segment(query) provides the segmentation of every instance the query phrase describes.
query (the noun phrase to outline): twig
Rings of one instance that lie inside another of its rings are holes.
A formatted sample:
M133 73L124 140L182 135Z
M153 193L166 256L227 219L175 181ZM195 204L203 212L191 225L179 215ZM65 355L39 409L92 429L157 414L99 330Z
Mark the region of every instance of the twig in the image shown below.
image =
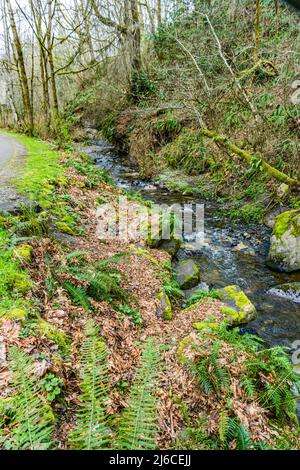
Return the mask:
M229 71L237 87L242 94L249 107L253 113L257 121L259 117L257 110L249 98L246 92L241 85L234 72L226 57L223 52L221 44L213 26L207 14L206 14L204 15L208 23L214 38L217 44L220 57L221 57L225 65Z

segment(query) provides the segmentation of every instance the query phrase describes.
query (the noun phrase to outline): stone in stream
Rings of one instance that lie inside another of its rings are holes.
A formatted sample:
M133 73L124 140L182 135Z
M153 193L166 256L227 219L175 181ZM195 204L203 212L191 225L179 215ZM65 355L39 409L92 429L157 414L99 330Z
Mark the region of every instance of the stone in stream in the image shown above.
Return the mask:
M280 285L276 286L268 290L268 293L297 303L300 303L300 282L289 282L291 283L287 283Z
M168 240L162 240L160 244L159 243L159 248L165 251L173 257L175 256L181 247L181 242L179 239L175 238L172 238Z
M286 272L291 272L300 270L300 209L285 212L276 217L276 220L271 238L271 244L268 256L267 263L271 268Z
M244 292L240 288L239 286L231 285L217 290L218 295L225 305L221 310L223 314L227 315L230 319L230 323L237 325L247 323L252 320L256 319L256 311L254 306Z
M181 289L189 289L197 285L200 280L200 274L199 269L196 263L192 259L180 260L175 268L176 278L179 284Z
M250 247L242 242L241 242L232 248L233 253L234 252L240 252L254 256L255 256L255 251Z

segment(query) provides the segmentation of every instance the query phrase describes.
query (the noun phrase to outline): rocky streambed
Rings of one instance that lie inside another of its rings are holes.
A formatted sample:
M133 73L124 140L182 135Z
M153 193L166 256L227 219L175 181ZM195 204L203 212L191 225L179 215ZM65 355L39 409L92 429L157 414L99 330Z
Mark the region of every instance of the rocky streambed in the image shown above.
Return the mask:
M162 182L141 179L135 166L129 162L127 157L119 154L112 145L105 141L93 141L92 145L81 149L112 176L116 185L129 191L140 191L142 197L158 204L204 204L205 212L204 240L199 247L192 246L187 238L174 259L174 266L178 265L183 260L192 260L198 268L200 276L188 287L195 286L186 290L187 295L191 295L201 289L221 289L227 286L237 285L247 296L255 307L257 312L256 318L248 323L246 328L252 332L259 334L269 345L281 345L292 347L294 341L300 340L300 304L297 286L300 286L300 272L285 273L272 270L266 263L270 243L271 229L263 225L251 224L247 226L235 224L220 215L219 206L215 203L198 198L192 194L168 190ZM294 290L286 286L293 282Z

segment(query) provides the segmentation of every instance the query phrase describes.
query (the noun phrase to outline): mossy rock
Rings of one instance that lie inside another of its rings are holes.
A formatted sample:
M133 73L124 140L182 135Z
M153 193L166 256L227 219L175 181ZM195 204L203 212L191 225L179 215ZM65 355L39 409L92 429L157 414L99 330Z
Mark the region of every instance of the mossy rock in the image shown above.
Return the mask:
M169 240L164 240L160 243L159 248L165 251L173 257L175 256L181 247L181 242L180 240L176 238L173 238Z
M165 320L172 320L173 316L172 310L172 306L168 296L165 292L161 291L157 296L157 300L159 301L159 304L157 308L157 315L159 318L163 318Z
M191 259L185 260L180 260L175 268L176 278L179 285L181 289L189 289L195 286L199 283L200 279L200 274L199 269L196 263Z
M300 270L300 209L288 211L277 216L276 219L271 238L271 243L267 261L267 263L271 268L286 272L291 272Z
M20 260L26 263L28 263L31 261L32 255L32 246L28 244L24 243L20 245L19 245L14 249L13 253L15 258Z
M229 317L229 322L234 325L244 324L256 318L256 311L254 306L246 295L238 286L233 285L231 286L227 286L223 288L216 291L223 302L224 302L225 306L220 309L222 313Z

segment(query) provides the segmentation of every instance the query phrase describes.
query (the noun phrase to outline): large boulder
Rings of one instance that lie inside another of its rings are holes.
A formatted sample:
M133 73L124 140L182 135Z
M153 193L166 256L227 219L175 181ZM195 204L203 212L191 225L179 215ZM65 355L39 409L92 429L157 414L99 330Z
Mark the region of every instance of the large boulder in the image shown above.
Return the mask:
M174 258L181 247L181 242L179 239L175 238L171 238L168 240L162 240L162 241L159 245L159 249L166 251L169 254Z
M275 295L282 298L298 303L300 303L300 282L289 282L291 283L287 283L273 287L273 288L269 289L268 293L272 295Z
M225 305L221 310L222 313L228 316L231 324L236 325L247 323L252 320L256 319L256 311L254 306L244 292L238 286L233 285L222 288L216 291L221 299Z
M175 269L176 277L177 281L179 284L181 289L189 289L197 285L200 280L200 274L199 269L196 263L192 259L183 260L179 261Z
M276 220L271 238L271 243L267 263L271 267L280 271L291 272L300 270L300 209L285 212L276 217Z

